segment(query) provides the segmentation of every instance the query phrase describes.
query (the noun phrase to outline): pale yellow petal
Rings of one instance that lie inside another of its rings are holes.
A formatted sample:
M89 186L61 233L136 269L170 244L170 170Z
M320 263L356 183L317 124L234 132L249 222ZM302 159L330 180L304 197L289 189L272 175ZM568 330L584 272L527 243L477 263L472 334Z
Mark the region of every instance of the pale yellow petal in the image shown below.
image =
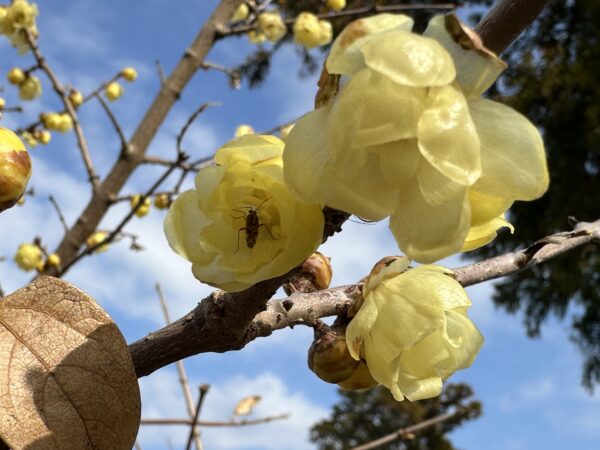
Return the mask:
M463 185L455 182L436 169L426 160L422 159L418 169L416 173L416 177L421 195L431 206L440 206L465 189Z
M240 160L244 160L251 164L258 163L281 157L283 150L284 142L275 136L267 135L247 134L230 141L218 150L214 158L216 163L225 165Z
M412 259L424 263L429 263L459 252L469 229L471 217L470 208L466 194L466 189L440 206L430 206L422 196L418 187L413 185L399 192L398 208L390 217L390 227L401 250Z
M418 138L421 154L428 160L430 164L452 180L464 186L469 186L475 183L481 175L480 145L479 138L470 114L466 100L460 90L454 85L450 85L440 88L430 88L426 109L419 120L418 129Z
M483 337L477 328L467 316L465 312L457 310L455 311L446 311L446 320L447 348L450 353L452 358L452 362L446 373L443 377L445 378L457 370L466 368L470 366L476 357L484 341Z
M414 178L420 165L422 160L416 139L408 139L372 147L368 150L372 153L376 153L380 166L381 175L389 186L398 189L402 189L410 183L414 183Z
M361 347L365 338L368 334L377 320L378 314L377 306L373 300L367 297L361 306L358 312L351 321L346 330L346 341L350 353L354 359L360 359Z
M365 67L363 57L359 50L366 40L365 38L374 34L396 29L408 32L412 29L413 21L410 17L403 15L381 14L357 20L349 24L340 34L336 39L333 44L326 62L327 71L331 74L338 74L353 75L361 69Z
M412 402L429 398L435 397L440 395L443 387L441 378L437 377L433 377L418 379L417 378L413 379L406 376L405 377L401 372L396 383L407 399Z
M549 179L543 142L540 134L536 127L526 118L515 110L500 103L484 99L469 100L469 106L481 143L481 153L482 175L474 187L477 191L490 195L515 200L533 200L544 194L548 187Z
M468 193L469 200L471 207L471 226L476 226L484 224L500 216L509 209L513 202L505 198L488 195L479 192L473 188L469 188Z
M462 250L464 252L470 251L483 246L489 243L495 239L497 235L497 230L503 227L509 228L512 234L514 231L514 227L505 219L504 214L488 221L475 226L471 226L471 227L463 245Z
M452 59L446 50L435 40L401 30L389 32L381 35L376 39L371 39L360 47L360 51L364 57L365 65L375 71L387 77L396 83L407 86L416 87L444 86L450 83L455 79L456 73Z
M452 57L456 68L456 79L461 86L463 93L468 97L478 97L491 86L506 67L506 64L495 55L477 48L460 26L458 19L453 15L438 15L431 19L423 35L434 39L440 43ZM458 45L457 40L462 44Z

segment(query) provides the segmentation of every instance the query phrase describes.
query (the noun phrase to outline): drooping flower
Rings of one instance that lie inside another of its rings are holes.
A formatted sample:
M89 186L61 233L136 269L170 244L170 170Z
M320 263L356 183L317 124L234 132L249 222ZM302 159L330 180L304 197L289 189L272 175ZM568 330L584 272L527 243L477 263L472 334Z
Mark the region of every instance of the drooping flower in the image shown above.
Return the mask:
M19 95L20 99L25 100L33 100L41 96L42 92L42 87L39 78L33 75L28 75L24 81L19 85Z
M301 12L297 17L294 23L293 28L294 38L297 43L309 49L314 47L326 45L331 42L332 36L332 27L330 22L324 20L320 20L316 15L308 12Z
M548 187L548 172L540 133L527 119L509 107L480 97L505 67L504 63L480 44L477 37L452 15L434 17L422 36L412 33L412 20L406 16L384 14L352 22L338 37L332 46L317 96L317 109L300 119L286 140L285 176L293 191L304 201L320 202L370 220L380 220L391 215L390 226L401 250L419 262L432 262L454 253L479 247L494 239L497 228L508 226L503 213L517 200L532 200L542 195Z
M43 255L42 251L39 246L34 244L24 243L19 246L19 247L14 257L15 262L19 268L25 271L29 271L37 269L41 265L43 264Z
M108 232L104 231L96 231L86 239L86 244L88 248L92 248L101 243L109 236ZM108 243L105 244L101 245L94 249L93 253L99 253L107 251L111 245Z
M280 14L276 12L266 12L258 15L258 29L269 41L274 43L277 42L283 38L287 32L287 28Z
M458 370L469 367L475 358L483 342L483 337L467 316L467 310L471 303L462 286L451 277L452 271L439 266L426 265L408 270L409 258L398 257L377 266L368 278L363 288L364 301L346 329L346 338L350 353L356 359L364 359L373 378L390 389L395 399L401 402L405 397L412 401L433 397L441 393L443 381Z
M131 197L130 201L130 205L132 209L137 208L134 214L138 217L143 217L147 215L150 211L151 205L151 197L145 197L143 202L141 202L142 194L136 194ZM141 203L142 203L138 208L137 206Z
M282 158L283 142L276 137L251 134L233 140L217 151L215 158L216 166L202 169L196 177L196 189L185 192L176 199L169 210L164 223L165 233L172 249L193 263L192 270L196 278L208 284L230 291L240 291L259 281L282 275L308 258L321 242L324 221L320 205L296 201L283 181Z

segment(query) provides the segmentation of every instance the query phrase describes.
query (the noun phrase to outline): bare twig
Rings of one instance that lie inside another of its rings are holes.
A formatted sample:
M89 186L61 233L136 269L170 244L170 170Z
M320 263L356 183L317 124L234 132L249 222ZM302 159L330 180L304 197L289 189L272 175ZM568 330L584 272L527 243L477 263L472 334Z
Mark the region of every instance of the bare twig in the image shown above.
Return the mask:
M156 64L157 72L158 74L161 87L165 85L166 81L166 79L164 71L160 62L161 61L157 59L155 63Z
M207 421L197 420L196 425L203 427L231 427L248 426L286 419L290 417L289 413L254 419L249 419L226 421ZM141 425L190 425L193 423L192 419L176 418L178 419L141 419Z
M49 194L49 200L54 208L62 225L66 235L67 232L68 234L69 228L66 221L64 216L58 204L53 195Z
M178 134L176 140L176 147L178 154L182 154L184 152L181 146L183 139L189 128L192 125L199 115L203 113L208 107L214 106L218 106L221 104L217 102L208 102L203 104L193 112L184 125Z
M192 420L195 413L195 409L191 390L188 378L184 366L183 361L180 360L176 362L176 367L178 372L179 380L183 393L188 414ZM171 322L169 310L159 283L156 283L155 288L156 289L166 325L169 325ZM198 450L202 450L202 444L197 435L195 437L195 445Z
M235 69L231 69L219 64L214 63L206 61L200 66L206 70L216 70L221 72L225 74L229 77L229 82L231 87L235 89L240 89L241 85L241 74L239 70Z
M186 450L190 450L193 440L194 436L196 433L196 427L203 403L210 386L206 384L199 385L199 398L195 409L195 413L190 427L190 431L187 442L186 446Z
M29 30L25 29L24 31L30 48L39 66L46 74L50 80L54 90L58 94L61 99L65 109L73 121L73 128L84 164L88 175L89 180L94 190L99 186L99 178L95 171L91 158L87 141L85 137L75 109L70 100L67 92L60 82L58 78L48 64L45 58L41 52L34 38Z
M423 421L411 426L400 429L383 437L353 448L350 450L368 450L379 447L383 445L406 437L410 435L446 421L457 415L459 411L454 411L454 412L442 414Z
M121 150L122 154L126 154L128 151L128 142L124 134L123 130L115 116L106 101L102 98L101 94L97 93L93 95L98 101L107 115L120 140L121 144Z

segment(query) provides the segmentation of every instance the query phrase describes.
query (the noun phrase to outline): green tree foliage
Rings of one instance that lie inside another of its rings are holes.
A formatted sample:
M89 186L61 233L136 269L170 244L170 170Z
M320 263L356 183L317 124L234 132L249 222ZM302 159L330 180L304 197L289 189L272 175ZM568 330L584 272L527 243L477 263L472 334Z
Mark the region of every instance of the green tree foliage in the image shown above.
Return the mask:
M459 412L452 418L442 423L427 428L415 435L413 439L399 440L378 448L389 450L451 450L456 449L449 440L447 434L460 425L481 415L481 403L472 399L473 391L467 384L448 384L440 397L425 400L413 403L407 401L399 402L395 401L389 391L381 386L365 392L339 391L341 399L333 408L330 418L317 423L311 430L311 440L317 444L320 450L338 450L351 448L374 440L403 428L448 412L460 407Z
M600 218L600 84L597 77L600 72L600 3L596 0L552 1L536 22L506 54L509 67L499 82L497 99L513 106L542 129L548 155L551 182L549 190L543 198L535 202L516 203L511 210L510 220L515 226L516 234L503 233L501 238L475 253L478 257L488 257L530 244L540 237L567 227L568 216L572 216L582 221L592 221ZM527 334L537 337L545 320L553 314L560 318L568 317L571 322L573 340L580 346L584 357L583 383L589 388L600 381L600 253L597 245L592 245L502 281L497 285L494 300L497 305L512 313L523 311Z

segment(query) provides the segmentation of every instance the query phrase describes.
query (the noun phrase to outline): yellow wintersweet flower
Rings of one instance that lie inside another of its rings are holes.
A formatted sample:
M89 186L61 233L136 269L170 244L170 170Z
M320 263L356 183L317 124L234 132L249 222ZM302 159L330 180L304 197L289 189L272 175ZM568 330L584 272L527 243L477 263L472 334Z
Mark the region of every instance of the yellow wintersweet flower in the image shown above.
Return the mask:
M42 264L43 266L43 255L42 251L39 246L34 244L22 243L19 247L14 257L15 262L19 268L25 271L29 271L34 270Z
M166 209L170 206L171 202L171 198L169 194L165 193L164 193L157 195L154 199L154 206L158 209Z
M138 217L143 217L147 215L150 211L151 205L151 197L146 197L143 202L134 213ZM131 197L130 201L130 205L132 209L136 207L140 202L141 200L141 194L136 194Z
M274 43L277 42L284 37L287 31L287 28L280 14L276 12L267 12L259 15L258 18L258 30L270 41Z
M105 95L107 99L111 101L115 101L122 96L123 92L123 87L117 82L111 82L106 86L105 91Z
M41 96L42 92L42 87L39 78L33 75L29 75L19 86L19 97L23 100L32 100Z
M249 134L254 134L255 132L253 128L249 125L245 124L242 124L237 127L234 133L234 137L237 138Z
M60 256L55 253L49 254L46 263L49 267L59 267L61 263L61 261Z
M262 32L256 30L252 30L247 33L248 40L249 38L250 43L255 44L261 44L265 42L267 38L266 37Z
M503 215L515 200L532 200L541 196L548 187L548 175L542 139L539 132L526 118L507 106L481 98L481 94L490 86L505 67L504 63L480 44L471 30L466 30L454 16L437 16L432 19L423 35L411 33L413 22L408 16L383 14L353 22L340 35L332 45L318 97L320 107L299 120L286 140L285 177L295 193L304 201L319 202L370 220L379 220L391 215L390 227L400 247L408 256L420 262L432 262L460 251L476 248L494 239L497 229L507 225Z
M319 20L317 16L308 12L302 12L297 17L293 26L293 32L295 41L299 44L307 48L311 48L328 44L332 38L332 27L330 22L322 20Z
M37 5L33 3L29 3L25 0L16 0L6 9L6 13L3 19L2 30L4 34L12 34L20 30L34 27L36 18L38 14L38 10Z
M57 131L64 133L70 131L73 127L73 122L72 118L69 114L65 112L57 115L59 121L57 127Z
M172 249L193 263L192 270L196 278L206 283L228 291L240 291L260 281L281 275L301 263L312 254L321 242L324 222L320 205L303 203L295 200L284 183L282 163L283 142L274 136L249 134L231 141L216 152L215 158L216 166L202 169L196 177L196 189L185 192L176 199L169 210L164 223L165 234Z
M87 238L86 242L87 248L91 248L99 244L105 240L109 235L106 231L96 231L91 235ZM107 251L110 246L109 242L96 248L93 252L95 253L99 253Z
M26 78L26 76L23 70L17 67L13 67L7 74L7 80L12 84L17 86L24 82Z
M52 137L51 133L47 130L43 129L36 129L33 134L34 138L41 143L45 145L46 145L50 142Z
M37 141L33 134L27 131L24 131L20 133L20 137L26 144L28 147L33 148L37 145Z
M25 192L28 182L31 176L31 161L29 155L25 146L16 134L5 128L0 128L0 212L11 207L18 202Z
M368 278L363 288L363 304L346 329L346 337L350 353L356 359L364 359L374 379L389 388L396 400L402 401L405 397L412 401L433 397L441 393L443 381L456 371L469 367L474 360L483 342L483 338L475 326L469 319L466 312L471 303L465 291L459 283L452 278L451 270L438 266L422 266L408 270L409 258L399 257L375 269Z
M76 108L82 105L84 101L84 99L83 95L80 90L73 89L69 94L69 99L72 105Z

